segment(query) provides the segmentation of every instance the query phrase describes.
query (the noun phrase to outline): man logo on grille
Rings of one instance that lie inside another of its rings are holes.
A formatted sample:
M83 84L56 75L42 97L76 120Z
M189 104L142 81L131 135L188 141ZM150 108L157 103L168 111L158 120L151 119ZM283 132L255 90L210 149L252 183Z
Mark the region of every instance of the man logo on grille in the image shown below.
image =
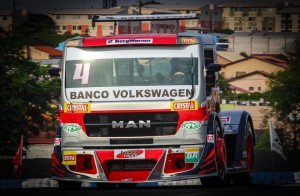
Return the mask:
M149 128L151 127L151 123L150 120L146 120L146 122L142 120L139 120L138 124L133 121L128 121L128 123L127 123L123 121L116 122L118 121L112 121L112 128Z

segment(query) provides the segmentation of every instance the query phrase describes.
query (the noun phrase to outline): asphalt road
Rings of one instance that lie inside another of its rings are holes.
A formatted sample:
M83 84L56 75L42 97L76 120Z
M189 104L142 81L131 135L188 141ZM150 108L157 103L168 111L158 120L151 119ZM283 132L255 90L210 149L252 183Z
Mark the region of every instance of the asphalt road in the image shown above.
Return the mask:
M64 196L68 195L75 196L86 196L84 195L93 196L149 196L203 196L208 195L227 196L248 196L287 195L295 195L295 196L300 194L300 185L286 185L282 186L276 185L259 185L239 186L213 187L205 187L201 186L180 186L176 187L172 186L156 187L147 187L125 188L115 188L111 189L107 188L82 188L79 190L61 190L58 188L16 188L0 189L0 195L3 196L19 195L42 196Z

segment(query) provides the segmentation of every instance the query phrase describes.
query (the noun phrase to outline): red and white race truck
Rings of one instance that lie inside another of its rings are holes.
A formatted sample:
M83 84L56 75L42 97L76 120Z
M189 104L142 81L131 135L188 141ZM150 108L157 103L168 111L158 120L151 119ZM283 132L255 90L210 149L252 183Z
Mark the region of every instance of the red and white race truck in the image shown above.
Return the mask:
M203 185L218 185L231 182L246 184L251 183L253 171L253 147L255 143L253 123L250 114L245 111L220 111L220 103L218 79L218 71L222 68L216 61L216 40L214 36L189 32L182 32L174 34L156 34L158 33L117 35L97 37L84 37L67 40L64 49L62 62L59 68L49 68L49 75L61 77L61 102L59 106L60 119L54 143L54 150L52 156L52 179L57 180L60 188L80 188L83 182L95 182L99 187L113 184L130 185L139 183L199 179ZM150 19L179 20L199 17L193 14L180 15L167 15L102 17L94 17L93 22L100 22L122 20L126 21L133 20L145 21Z

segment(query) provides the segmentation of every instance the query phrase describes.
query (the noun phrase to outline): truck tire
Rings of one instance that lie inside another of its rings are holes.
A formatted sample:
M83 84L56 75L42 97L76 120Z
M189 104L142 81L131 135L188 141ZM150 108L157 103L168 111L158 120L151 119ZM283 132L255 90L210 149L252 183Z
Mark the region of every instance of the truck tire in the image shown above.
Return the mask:
M201 181L202 185L207 186L222 186L224 182L227 166L227 159L225 143L222 133L221 127L219 123L216 121L214 122L215 142L215 152L216 166L218 175L213 177L209 177L201 178Z
M59 179L58 184L59 188L63 190L77 190L81 188L82 182L65 181L60 180Z
M247 171L241 173L235 174L232 175L232 180L234 184L239 185L247 185L251 184L253 175L254 157L253 132L252 127L249 121L248 120L246 129L247 128L246 145L246 150L247 156L245 161L247 166Z

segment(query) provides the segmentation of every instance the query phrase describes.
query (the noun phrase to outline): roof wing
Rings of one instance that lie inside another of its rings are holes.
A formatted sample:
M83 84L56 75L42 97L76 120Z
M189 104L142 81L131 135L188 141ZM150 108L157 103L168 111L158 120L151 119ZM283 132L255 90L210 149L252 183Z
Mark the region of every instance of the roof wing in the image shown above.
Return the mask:
M92 20L92 26L94 29L96 21L97 22L115 22L115 23L119 21L119 22L126 21L146 21L165 20L179 20L196 19L200 19L200 14L161 14L159 15L118 15L114 16L110 15L98 16L94 16Z
M143 21L162 20L174 20L193 19L199 19L200 15L201 14L162 14L160 15L119 15L113 16L109 15L105 16L94 16L92 20L92 22L103 22L122 21Z

